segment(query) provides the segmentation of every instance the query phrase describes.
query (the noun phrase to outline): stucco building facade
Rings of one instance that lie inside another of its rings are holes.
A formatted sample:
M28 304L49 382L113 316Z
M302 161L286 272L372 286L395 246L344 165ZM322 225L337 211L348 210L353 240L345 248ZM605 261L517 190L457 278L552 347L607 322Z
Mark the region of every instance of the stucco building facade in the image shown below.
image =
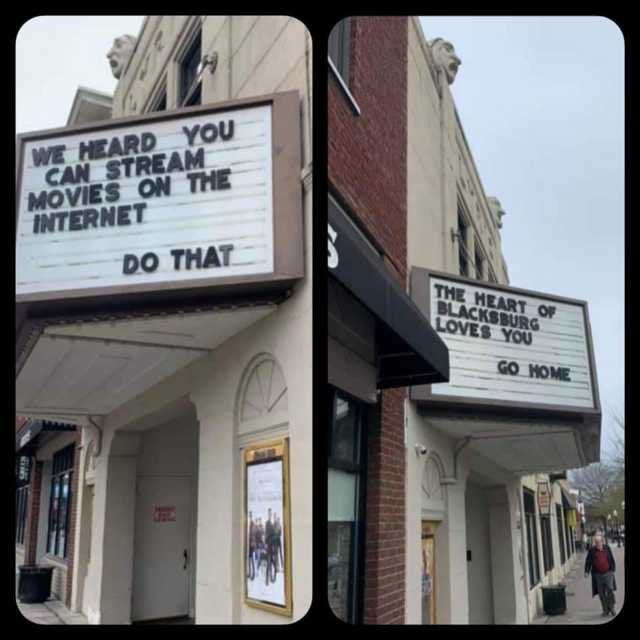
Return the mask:
M258 283L239 290L212 287L163 303L157 299L140 308L132 298L106 314L97 309L93 320L62 304L53 321L48 313L26 310L17 326L24 332L29 327L31 341L18 352L17 408L24 416L62 420L76 425L79 439L75 496L77 512L68 604L72 610L85 613L90 624L128 624L139 621L185 617L198 624L285 624L303 617L311 603L311 560L307 545L312 536L312 376L311 213L312 189L311 110L311 39L304 25L293 18L272 16L146 16L139 35L118 37L108 57L118 81L109 113L96 113L81 95L72 108L94 124L105 116L116 119L221 103L233 105L274 95L273 110L286 103L289 114L281 134L298 143L273 150L296 160L288 200L290 242L298 256L290 265L290 277L273 286ZM271 442L288 442L290 530L284 534L290 557L288 609L283 615L247 604L245 593L245 452L253 446ZM39 345L53 325L62 342L69 338L64 354L39 353ZM187 519L173 539L157 537L164 508L164 521ZM73 353L78 344L96 345L97 353ZM120 359L131 363L123 368L109 366Z

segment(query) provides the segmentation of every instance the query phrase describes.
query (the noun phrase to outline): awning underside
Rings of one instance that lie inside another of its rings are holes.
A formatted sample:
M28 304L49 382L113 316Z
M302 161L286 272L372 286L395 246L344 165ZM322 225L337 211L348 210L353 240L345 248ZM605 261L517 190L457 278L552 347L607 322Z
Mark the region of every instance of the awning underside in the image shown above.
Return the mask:
M434 383L443 381L443 372L425 361L425 357L410 346L392 329L378 320L376 328L376 353L378 365L378 378L377 385L380 389Z
M34 418L39 417L77 423L78 417L107 415L118 407L200 358L204 357L223 342L275 310L275 305L262 305L237 309L167 315L154 317L47 326L38 339L16 380L16 413Z
M550 421L544 422L510 421L506 419L492 419L488 418L433 415L425 414L424 419L449 437L459 441L469 437L469 447L505 470L515 474L548 473L563 469L581 468L590 462L590 453L586 452L581 432L583 426L572 422Z

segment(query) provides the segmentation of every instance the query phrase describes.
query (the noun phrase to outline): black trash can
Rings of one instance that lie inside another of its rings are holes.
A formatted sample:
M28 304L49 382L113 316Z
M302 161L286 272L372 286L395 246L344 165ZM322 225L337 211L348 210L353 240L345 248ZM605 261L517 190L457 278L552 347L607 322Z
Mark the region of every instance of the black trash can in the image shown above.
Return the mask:
M30 565L23 565L19 567L18 598L22 603L43 603L50 597L53 567L48 566Z
M543 609L545 614L551 616L564 614L566 611L566 585L560 584L552 586L542 586L543 604Z

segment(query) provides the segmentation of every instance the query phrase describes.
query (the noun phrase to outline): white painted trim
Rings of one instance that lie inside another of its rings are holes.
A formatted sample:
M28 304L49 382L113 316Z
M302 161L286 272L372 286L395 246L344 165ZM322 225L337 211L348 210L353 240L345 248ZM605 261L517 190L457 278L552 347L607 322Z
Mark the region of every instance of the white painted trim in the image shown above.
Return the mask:
M341 75L336 68L330 57L328 57L329 68L333 73L339 84L349 101L357 116L361 115L361 111L359 106L349 89Z
M64 560L58 557L49 554L45 554L41 559L41 563L47 563L63 571L68 571L68 560Z

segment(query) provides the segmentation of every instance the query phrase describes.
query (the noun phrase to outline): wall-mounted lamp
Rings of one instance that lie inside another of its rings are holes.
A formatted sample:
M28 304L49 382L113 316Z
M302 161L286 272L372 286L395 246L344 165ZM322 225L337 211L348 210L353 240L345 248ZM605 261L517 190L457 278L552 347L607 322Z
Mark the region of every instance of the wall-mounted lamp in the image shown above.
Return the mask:
M209 68L210 75L214 73L217 67L218 59L218 55L217 51L212 53L204 55L201 61L201 73L206 67L210 67Z

